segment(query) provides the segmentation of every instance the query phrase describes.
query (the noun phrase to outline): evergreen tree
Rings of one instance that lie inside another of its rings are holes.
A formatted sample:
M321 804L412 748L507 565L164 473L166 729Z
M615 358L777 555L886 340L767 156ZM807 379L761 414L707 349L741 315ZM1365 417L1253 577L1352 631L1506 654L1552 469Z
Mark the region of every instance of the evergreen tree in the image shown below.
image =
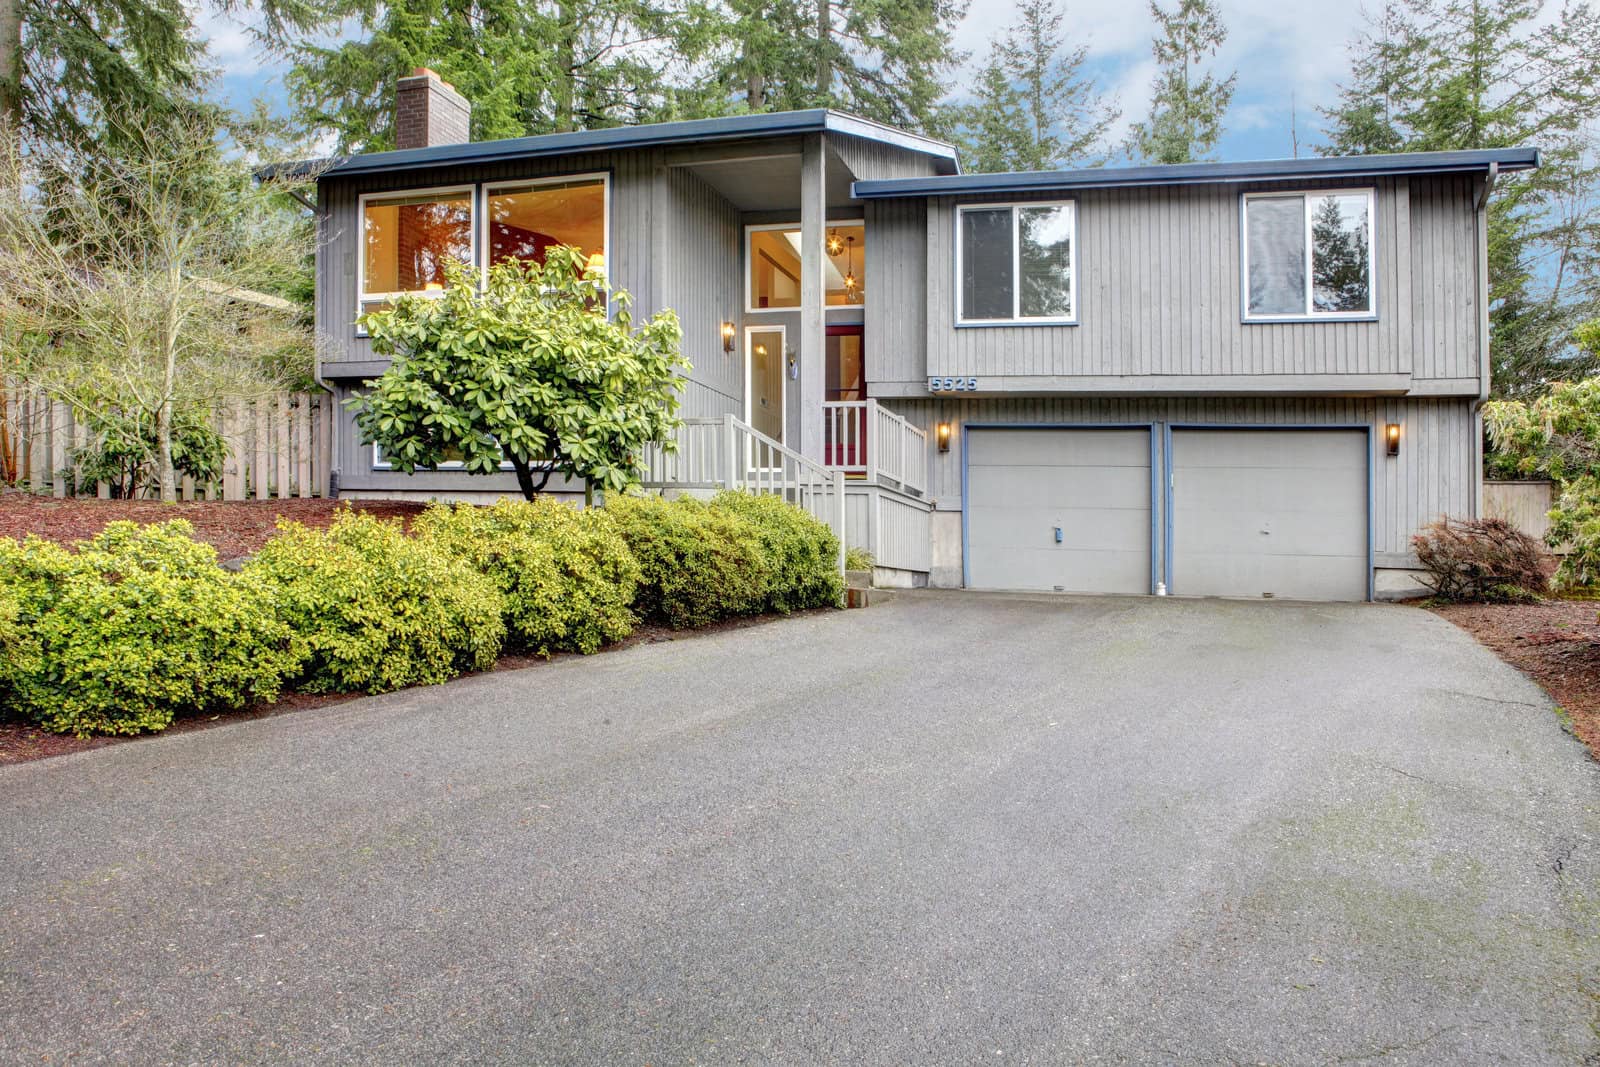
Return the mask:
M1151 48L1159 67L1149 117L1133 129L1129 146L1130 154L1153 163L1172 164L1204 160L1215 147L1223 131L1222 122L1234 94L1236 73L1220 79L1203 68L1208 57L1214 56L1228 35L1213 0L1178 0L1170 13L1151 0L1150 9L1159 29Z
M966 11L966 0L812 0L809 8L778 0L724 0L712 9L710 37L715 43L711 79L736 106L753 111L829 107L910 129L930 131L939 126L938 102L948 89L948 80L964 57L954 47L952 33Z
M993 40L980 74L974 100L951 109L955 135L963 148L963 160L970 171L1043 170L1102 161L1105 135L1119 113L1114 103L1103 98L1082 71L1087 58L1087 45L1066 49L1062 29L1066 7L1058 0L1022 0L1015 25Z
M1488 205L1492 379L1496 395L1516 397L1539 393L1553 380L1594 373L1597 357L1571 344L1573 327L1600 314L1600 208L1595 201L1594 130L1600 115L1600 15L1588 3L1563 7L1553 20L1545 18L1541 0L1395 0L1374 17L1369 28L1352 46L1351 76L1334 108L1327 110L1327 154L1472 149L1533 145L1542 149L1544 166L1529 174L1500 176Z
M421 65L435 70L473 103L472 136L481 140L654 121L704 112L688 93L675 89L670 76L683 66L681 58L664 65L662 55L694 51L700 15L685 9L670 9L651 0L396 0L382 5L372 3L359 14L362 38L330 47L306 46L300 51L288 79L297 117L308 126L333 131L341 151L371 151L394 147L393 96L396 81Z

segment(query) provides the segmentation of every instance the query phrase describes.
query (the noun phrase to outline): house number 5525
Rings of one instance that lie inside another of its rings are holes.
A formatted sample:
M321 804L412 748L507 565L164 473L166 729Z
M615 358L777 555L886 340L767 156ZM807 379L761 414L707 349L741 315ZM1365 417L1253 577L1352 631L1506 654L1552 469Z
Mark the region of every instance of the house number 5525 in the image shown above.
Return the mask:
M976 391L978 387L978 377L970 377L958 376L956 377L930 377L928 386L929 392L949 392Z

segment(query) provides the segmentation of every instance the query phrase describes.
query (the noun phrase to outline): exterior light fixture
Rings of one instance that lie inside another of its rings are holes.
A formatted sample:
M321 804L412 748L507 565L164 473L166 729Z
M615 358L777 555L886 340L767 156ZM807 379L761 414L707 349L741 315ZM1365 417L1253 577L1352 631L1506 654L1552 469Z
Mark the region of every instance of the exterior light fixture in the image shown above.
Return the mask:
M733 353L735 345L735 326L733 322L729 321L723 321L720 325L720 334L725 353Z
M1391 457L1398 456L1399 452L1401 433L1401 426L1397 423L1387 423L1384 430L1384 436L1387 455Z
M936 430L936 439L938 451L942 453L949 451L953 432L953 424L947 420L937 423Z

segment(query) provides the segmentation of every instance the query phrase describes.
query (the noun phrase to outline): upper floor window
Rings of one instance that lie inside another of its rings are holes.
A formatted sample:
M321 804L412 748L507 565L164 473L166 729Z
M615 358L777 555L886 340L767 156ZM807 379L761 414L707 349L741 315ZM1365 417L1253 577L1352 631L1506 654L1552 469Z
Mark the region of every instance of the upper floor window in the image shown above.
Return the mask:
M1321 318L1368 318L1374 314L1373 265L1374 196L1372 190L1342 190L1295 193L1246 194L1243 199L1245 244L1245 317L1250 320Z
M469 187L361 197L362 234L360 277L360 311L372 311L400 294L442 291L446 283L444 264L451 259L470 264L473 260L473 190Z
M607 240L607 182L604 175L490 186L486 188L486 246L489 265L511 258L531 259L542 262L547 248L556 245L569 245L585 253L589 266L604 272Z
M746 231L747 311L757 311L799 308L801 303L801 228L792 224L749 226ZM831 308L859 308L864 306L865 236L864 223L857 221L829 222L824 236L824 305Z
M1075 322L1075 263L1073 255L1076 233L1075 203L1067 201L963 206L957 209L958 322L969 324L1042 323L1069 324Z

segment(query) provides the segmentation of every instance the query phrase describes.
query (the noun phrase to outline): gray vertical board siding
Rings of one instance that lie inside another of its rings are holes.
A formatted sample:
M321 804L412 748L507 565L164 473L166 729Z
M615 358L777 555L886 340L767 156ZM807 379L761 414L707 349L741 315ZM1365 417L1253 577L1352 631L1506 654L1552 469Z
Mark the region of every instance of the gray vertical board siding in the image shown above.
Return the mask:
M1241 376L1413 374L1415 378L1452 381L1449 393L1476 394L1478 304L1472 186L1466 178L1413 178L1376 181L1375 254L1377 321L1242 323L1240 206L1242 193L1323 187L1304 183L1184 186L1081 191L1064 198L1036 192L1004 200L1074 199L1078 209L1078 326L955 326L955 206L1002 198L927 197L924 228L925 297L921 305L873 311L887 329L904 329L904 319L921 314L927 365L887 364L876 380L913 385L932 375L1054 379L1099 376L1207 378L1223 389ZM915 225L888 212L871 239L903 260L916 257Z
M934 157L895 146L850 135L834 133L829 135L828 143L835 157L856 180L885 179L931 176L939 173Z
M871 383L919 381L926 373L927 322L923 304L927 296L926 207L922 199L868 201L863 207L868 242L865 271L865 297L866 375L870 390Z
M686 415L715 415L742 410L742 361L737 342L733 354L724 353L720 329L722 321L742 322L741 260L742 230L740 213L709 185L684 167L664 168L668 240L660 251L659 306L673 308L683 329L682 350L693 366L683 408ZM640 312L648 311L642 303L636 306Z
M1473 514L1479 476L1474 445L1476 422L1469 399L1180 397L1081 398L1057 397L979 398L880 401L929 433L931 463L929 495L941 510L961 509L961 452L965 423L1110 424L1343 425L1370 426L1374 461L1373 507L1374 553L1380 559L1410 555L1410 536L1441 515L1462 516ZM952 421L956 427L949 453L934 451L934 425L940 421ZM1385 423L1401 424L1400 456L1385 456L1382 435Z
M1412 221L1411 262L1411 347L1414 353L1415 376L1424 380L1477 377L1481 341L1477 297L1479 287L1477 221L1473 207L1477 185L1467 176L1425 182L1413 179L1409 209Z

